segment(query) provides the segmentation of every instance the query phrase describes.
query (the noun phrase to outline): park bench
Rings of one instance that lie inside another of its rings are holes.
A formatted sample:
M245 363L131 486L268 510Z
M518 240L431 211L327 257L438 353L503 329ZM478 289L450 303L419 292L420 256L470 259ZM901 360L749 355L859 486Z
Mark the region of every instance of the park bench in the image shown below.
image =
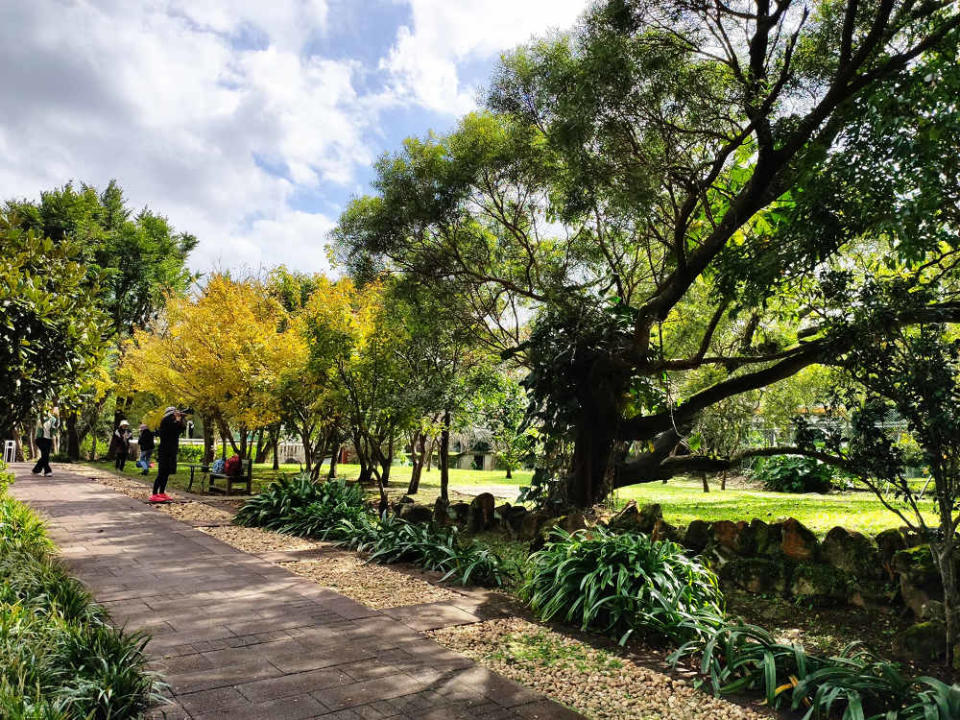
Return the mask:
M243 486L247 495L252 494L252 469L253 463L252 459L243 460L242 472L237 475L229 475L222 473L209 472L208 477L208 492L222 492L228 495L233 494L234 486ZM216 481L221 479L225 480L225 486L216 485Z

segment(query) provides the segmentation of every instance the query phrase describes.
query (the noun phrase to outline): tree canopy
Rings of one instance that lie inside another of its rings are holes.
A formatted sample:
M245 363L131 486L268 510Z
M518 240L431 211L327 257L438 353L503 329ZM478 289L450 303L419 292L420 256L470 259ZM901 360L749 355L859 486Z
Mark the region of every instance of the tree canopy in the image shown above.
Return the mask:
M703 412L734 396L764 388L813 364L835 361L850 347L852 334L836 288L865 280L857 258L881 258L906 273L945 267L954 251L951 215L936 204L956 196L956 133L944 130L955 121L956 51L960 16L954 3L913 1L743 2L609 0L590 11L574 32L533 42L505 58L489 92L486 110L465 117L453 134L407 140L402 151L379 161L375 196L357 198L344 213L333 236L337 255L361 281L386 271L456 290L488 342L531 371L525 385L548 434L558 439L560 489L573 504L590 504L614 487L723 464L701 453L677 452ZM942 296L916 312L940 318L957 310ZM894 324L919 319L894 312Z
M84 265L77 259L79 251L75 241L70 240L55 244L50 240L20 227L18 217L7 210L0 212L0 244L3 248L0 264L0 415L0 429L4 437L11 437L14 427L46 404L74 397L81 390L83 380L99 368L104 354L101 335L108 319L98 306L95 287L89 284Z

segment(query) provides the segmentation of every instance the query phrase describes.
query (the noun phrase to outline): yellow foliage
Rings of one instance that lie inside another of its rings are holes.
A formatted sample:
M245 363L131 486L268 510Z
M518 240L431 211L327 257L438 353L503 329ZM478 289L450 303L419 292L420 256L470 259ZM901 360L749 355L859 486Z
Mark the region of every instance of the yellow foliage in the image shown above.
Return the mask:
M162 404L190 405L199 413L218 418L233 426L260 427L276 421L279 412L277 392L282 379L304 367L308 357L308 349L297 322L256 281L236 281L225 275L213 275L199 296L188 298L169 297L163 318L151 330L135 332L122 366L122 378L135 388L155 395Z

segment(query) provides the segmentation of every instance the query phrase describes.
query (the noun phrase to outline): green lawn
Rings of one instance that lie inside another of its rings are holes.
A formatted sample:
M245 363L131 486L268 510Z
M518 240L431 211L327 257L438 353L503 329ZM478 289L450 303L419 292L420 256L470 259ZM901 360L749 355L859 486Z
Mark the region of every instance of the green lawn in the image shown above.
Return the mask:
M507 479L504 471L491 471L450 469L450 485L462 486L501 485L512 486L528 484L532 475L532 471L515 471L513 479ZM254 465L253 471L255 492L281 474L293 474L301 470L298 464L282 464L279 471L274 471L270 463ZM440 471L434 468L428 472L424 471L421 478L421 492L432 497L436 497L440 484ZM394 466L391 471L391 484L395 490L400 491L409 483L412 469L408 466ZM178 466L178 473L170 477L168 488L186 490L189 480L188 463L180 462ZM356 480L360 471L359 465L341 463L338 467L338 476ZM156 473L156 467L152 468L148 478L141 478L139 469L129 460L122 474L129 477L152 480ZM114 471L113 462L100 461L88 464L104 470ZM193 490L199 489L196 481ZM322 472L326 472L325 465Z
M826 494L793 494L741 489L711 489L711 493L704 493L698 480L674 479L665 484L658 482L619 489L616 499L621 503L633 499L640 505L656 502L662 505L665 520L675 525L685 525L694 519L748 521L757 518L769 522L792 516L818 534L824 534L834 526L841 525L848 529L873 534L885 529L902 525L902 521L880 503L872 493L857 491ZM927 522L935 522L931 500L926 500L932 509Z
M687 525L693 519L747 521L757 518L769 522L792 516L822 536L836 525L874 535L881 530L902 525L901 521L871 494L866 492L797 495L746 489L713 490L705 495L699 481L680 478L665 484L659 482L621 488L613 499L615 505L621 505L629 500L636 500L638 504L661 503L666 521L676 525ZM528 471L516 471L513 479L506 479L504 471L486 471L450 469L451 486L514 486L528 484L532 473ZM269 464L256 464L254 468L254 491L258 490L281 473L292 474L299 470L299 465L282 465L279 473ZM434 468L422 476L418 502L433 503L439 492L439 471ZM404 493L410 477L410 467L396 466L391 470L390 496L398 496ZM181 462L178 474L171 477L169 488L186 490L190 472ZM349 479L357 478L360 466L347 464L338 466L338 474ZM128 461L124 475L138 478L139 470ZM92 463L101 469L112 470L112 464L108 462ZM927 521L936 522L932 510ZM148 479L153 479L155 468Z

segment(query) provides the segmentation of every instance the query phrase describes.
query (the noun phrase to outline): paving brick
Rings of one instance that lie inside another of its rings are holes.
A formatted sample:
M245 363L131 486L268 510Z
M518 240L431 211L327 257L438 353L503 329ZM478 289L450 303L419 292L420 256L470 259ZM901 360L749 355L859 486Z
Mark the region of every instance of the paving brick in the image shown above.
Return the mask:
M194 714L193 720L303 720L320 716L329 717L327 709L321 702L309 695L301 695L260 703L253 703L234 707L220 708L205 712Z
M459 600L383 611L374 610L268 562L282 555L251 556L84 476L58 467L53 478L34 478L26 465L13 465L18 478L12 493L46 514L52 538L62 550L65 564L108 608L114 620L132 630L151 629L151 666L165 673L173 703L150 710L147 719L198 720L305 720L310 717L332 720L569 720L580 716L426 639L422 630L476 621L503 599L481 591ZM323 551L313 554L322 562Z
M326 695L322 692L318 693L313 691L345 685L353 682L352 678L336 670L323 669L299 673L282 675L275 678L242 684L238 686L243 695L250 700L255 702L307 693L312 693L327 705Z
M479 622L480 618L448 603L439 602L387 609L383 613L418 631L424 631Z

